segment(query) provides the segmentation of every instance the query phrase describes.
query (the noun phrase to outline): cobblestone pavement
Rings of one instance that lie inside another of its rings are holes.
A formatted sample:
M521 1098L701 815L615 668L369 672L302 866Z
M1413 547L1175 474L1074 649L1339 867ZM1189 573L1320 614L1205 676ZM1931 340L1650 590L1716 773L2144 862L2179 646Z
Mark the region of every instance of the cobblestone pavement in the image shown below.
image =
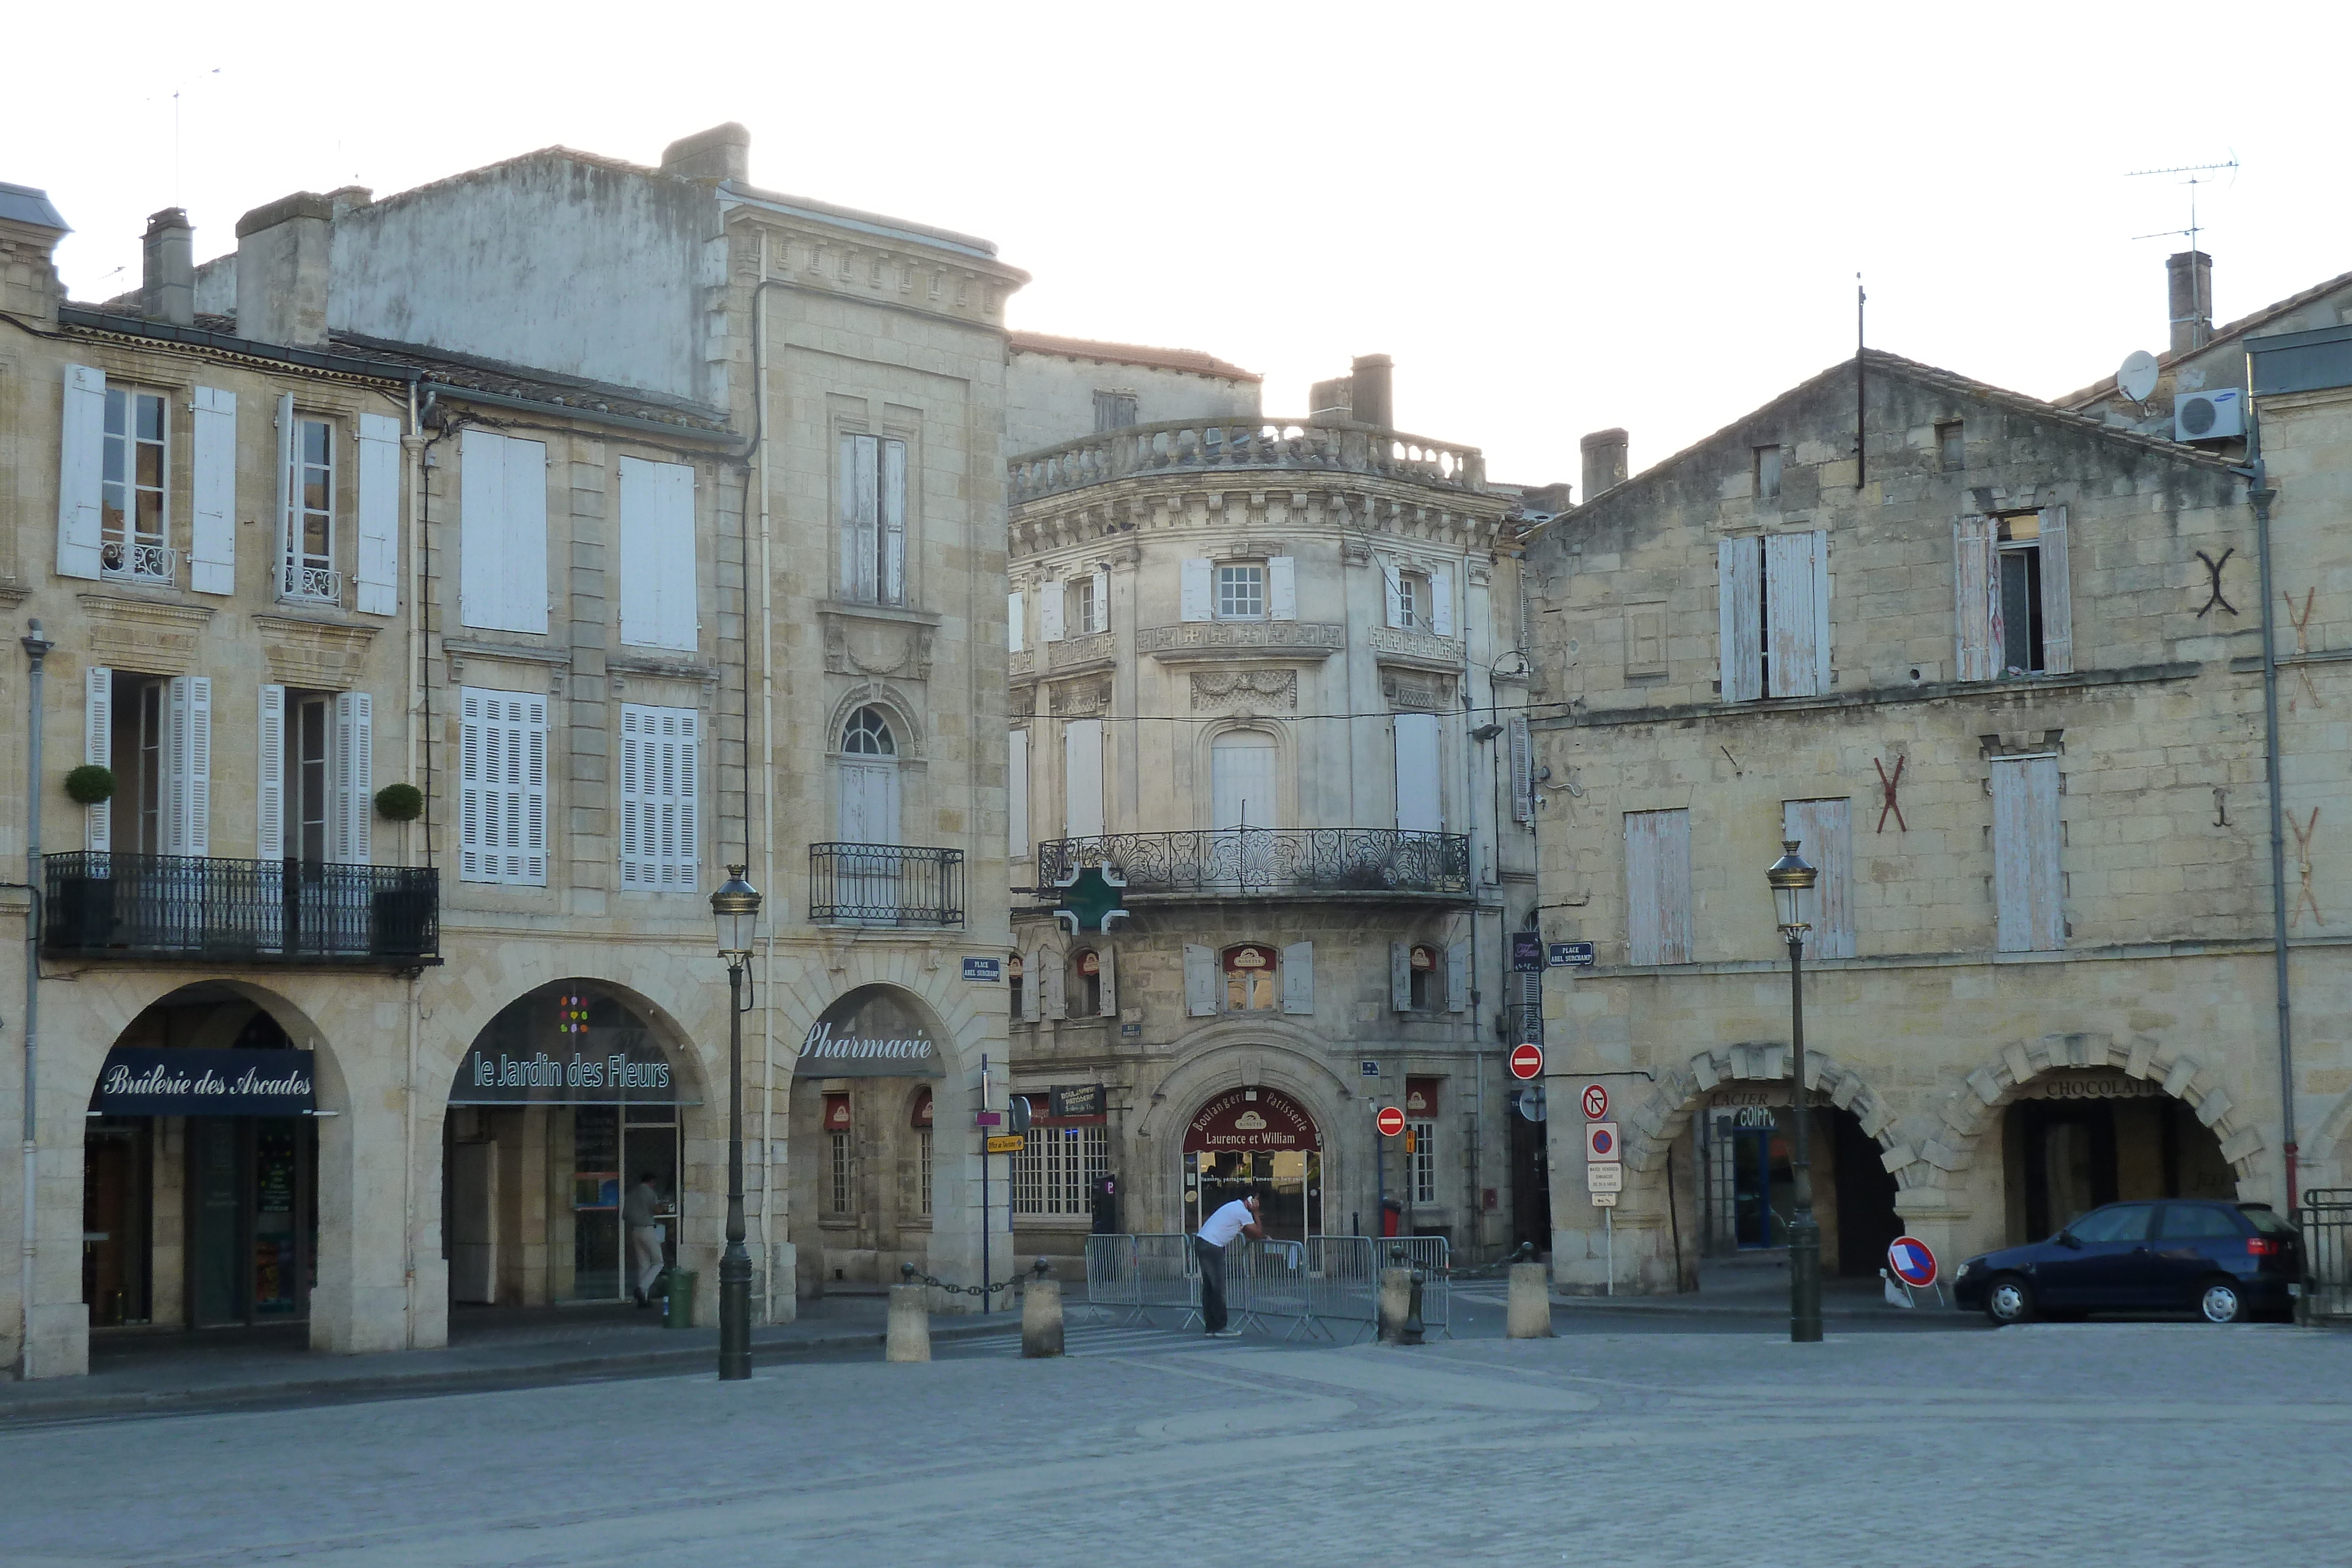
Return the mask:
M1412 1349L1307 1348L1129 1328L1073 1329L1071 1357L1025 1363L1004 1340L971 1343L925 1366L845 1359L765 1368L748 1385L682 1377L0 1431L0 1558L13 1568L295 1562L317 1568L549 1564L1185 1564L1231 1556L1297 1565L1402 1558L1463 1563L1654 1564L2171 1563L2346 1560L2342 1458L2352 1448L2352 1335L2281 1327L2101 1323L1971 1333L1840 1334L1801 1348L1769 1333L1581 1332L1540 1343L1471 1338Z

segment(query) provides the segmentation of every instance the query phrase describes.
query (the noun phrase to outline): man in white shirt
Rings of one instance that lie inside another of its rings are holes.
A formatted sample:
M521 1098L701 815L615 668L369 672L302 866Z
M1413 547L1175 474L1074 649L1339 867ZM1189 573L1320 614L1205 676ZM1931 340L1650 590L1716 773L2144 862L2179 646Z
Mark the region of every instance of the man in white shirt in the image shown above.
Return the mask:
M623 1204L623 1220L628 1241L633 1297L640 1309L651 1306L651 1292L664 1267L664 1230L657 1217L660 1204L654 1171L642 1171L639 1183L627 1193Z
M1263 1240L1265 1232L1260 1219L1260 1199L1255 1195L1225 1204L1209 1217L1195 1238L1195 1250L1201 1271L1202 1312L1209 1337L1238 1337L1242 1331L1227 1327L1228 1315L1224 1296L1225 1274L1225 1249L1238 1237Z

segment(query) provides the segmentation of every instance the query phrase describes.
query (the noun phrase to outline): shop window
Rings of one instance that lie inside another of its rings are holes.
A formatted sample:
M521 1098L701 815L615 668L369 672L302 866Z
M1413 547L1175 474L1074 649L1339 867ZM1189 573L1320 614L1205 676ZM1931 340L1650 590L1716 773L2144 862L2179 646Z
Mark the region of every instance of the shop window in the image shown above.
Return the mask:
M1408 957L1409 967L1410 1004L1412 1010L1435 1010L1443 1002L1441 960L1437 948L1430 945L1417 944L1412 946Z
M854 1127L850 1095L844 1093L830 1093L824 1096L823 1110L824 1128L827 1141L826 1186L826 1212L835 1216L845 1216L855 1213L853 1171Z
M933 1214L932 1183L933 1176L933 1129L934 1098L932 1092L927 1087L917 1092L910 1115L910 1125L915 1137L916 1148L913 1165L914 1191L906 1207L920 1218L928 1220Z
M1074 1017L1097 1017L1102 1012L1101 954L1092 949L1081 949L1071 956L1071 988L1076 1006Z
M1270 1010L1276 1007L1276 979L1278 965L1277 951L1273 946L1252 944L1227 948L1223 956L1226 988L1226 1011Z
M1091 1215L1094 1186L1108 1175L1107 1128L1101 1125L1039 1127L1034 1125L1022 1151L1013 1157L1013 1198L1014 1214L1050 1217L1081 1217ZM1045 1097L1029 1096L1035 1114L1046 1113Z
M1435 1152L1435 1121L1408 1121L1406 1133L1408 1179L1411 1200L1416 1206L1433 1205L1438 1201Z
M1024 962L1022 955L1016 952L1009 955L1005 966L1009 988L1009 1018L1017 1020L1026 1018Z

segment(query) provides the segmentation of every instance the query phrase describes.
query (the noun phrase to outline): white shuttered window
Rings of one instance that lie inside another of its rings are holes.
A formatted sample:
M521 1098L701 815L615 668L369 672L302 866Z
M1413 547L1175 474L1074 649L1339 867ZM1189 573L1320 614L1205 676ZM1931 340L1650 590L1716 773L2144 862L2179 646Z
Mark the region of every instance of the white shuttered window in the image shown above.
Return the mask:
M695 890L698 861L697 771L698 750L698 716L694 709L623 704L621 731L621 886L626 890L668 892Z
M1100 720L1069 720L1065 726L1065 836L1074 838L1100 836L1106 830L1103 780L1103 726Z
M838 591L845 600L894 605L906 603L908 452L905 441L864 434L843 434L839 440L836 480Z
M354 608L364 613L392 616L397 610L400 422L389 416L364 413L359 417L356 453L358 466Z
M697 596L694 472L690 465L624 457L619 460L621 569L621 638L624 643L692 652L699 645Z
M1831 687L1830 585L1826 531L1819 530L1724 540L1718 542L1720 691L1725 702L1822 695Z
M2060 769L2055 756L1994 758L1991 767L1994 862L1993 884L1997 914L1997 946L2000 951L2053 951L2064 947L2061 854L2063 833L2059 802Z
M1009 855L1017 861L1032 853L1028 841L1030 827L1030 731L1024 727L1010 730L1008 790Z
M1398 714L1393 720L1396 817L1398 830L1436 832L1444 831L1439 768L1439 719L1434 714Z
M194 392L190 554L190 586L195 591L226 596L235 591L236 469L236 397L232 392L200 386Z
M1628 921L1628 962L1638 966L1690 963L1692 944L1689 812L1685 810L1626 813L1624 821Z
M547 754L548 699L540 695L467 687L461 689L460 878L466 881L544 886L547 881Z
M547 448L544 443L506 437L490 431L468 428L460 436L460 620L466 626L544 634L548 627Z
M63 381L56 569L59 575L95 580L100 576L102 458L105 439L106 386L102 371L89 366L68 365Z
M1798 840L1800 854L1817 869L1811 931L1805 940L1808 956L1824 958L1851 958L1855 953L1852 900L1853 882L1849 800L1840 799L1784 801L1783 838Z

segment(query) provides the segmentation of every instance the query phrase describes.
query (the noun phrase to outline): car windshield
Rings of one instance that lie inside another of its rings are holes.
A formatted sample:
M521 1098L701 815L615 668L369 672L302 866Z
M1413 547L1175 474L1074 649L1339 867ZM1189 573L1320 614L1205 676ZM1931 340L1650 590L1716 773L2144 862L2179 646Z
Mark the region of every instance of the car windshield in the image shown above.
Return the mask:
M2074 1220L2065 1229L2081 1242L2133 1241L2147 1238L2153 1206L2147 1204L2124 1204L2097 1209Z
M2294 1228L2287 1220L2267 1206L2241 1204L2239 1209L2263 1235L2293 1235Z

